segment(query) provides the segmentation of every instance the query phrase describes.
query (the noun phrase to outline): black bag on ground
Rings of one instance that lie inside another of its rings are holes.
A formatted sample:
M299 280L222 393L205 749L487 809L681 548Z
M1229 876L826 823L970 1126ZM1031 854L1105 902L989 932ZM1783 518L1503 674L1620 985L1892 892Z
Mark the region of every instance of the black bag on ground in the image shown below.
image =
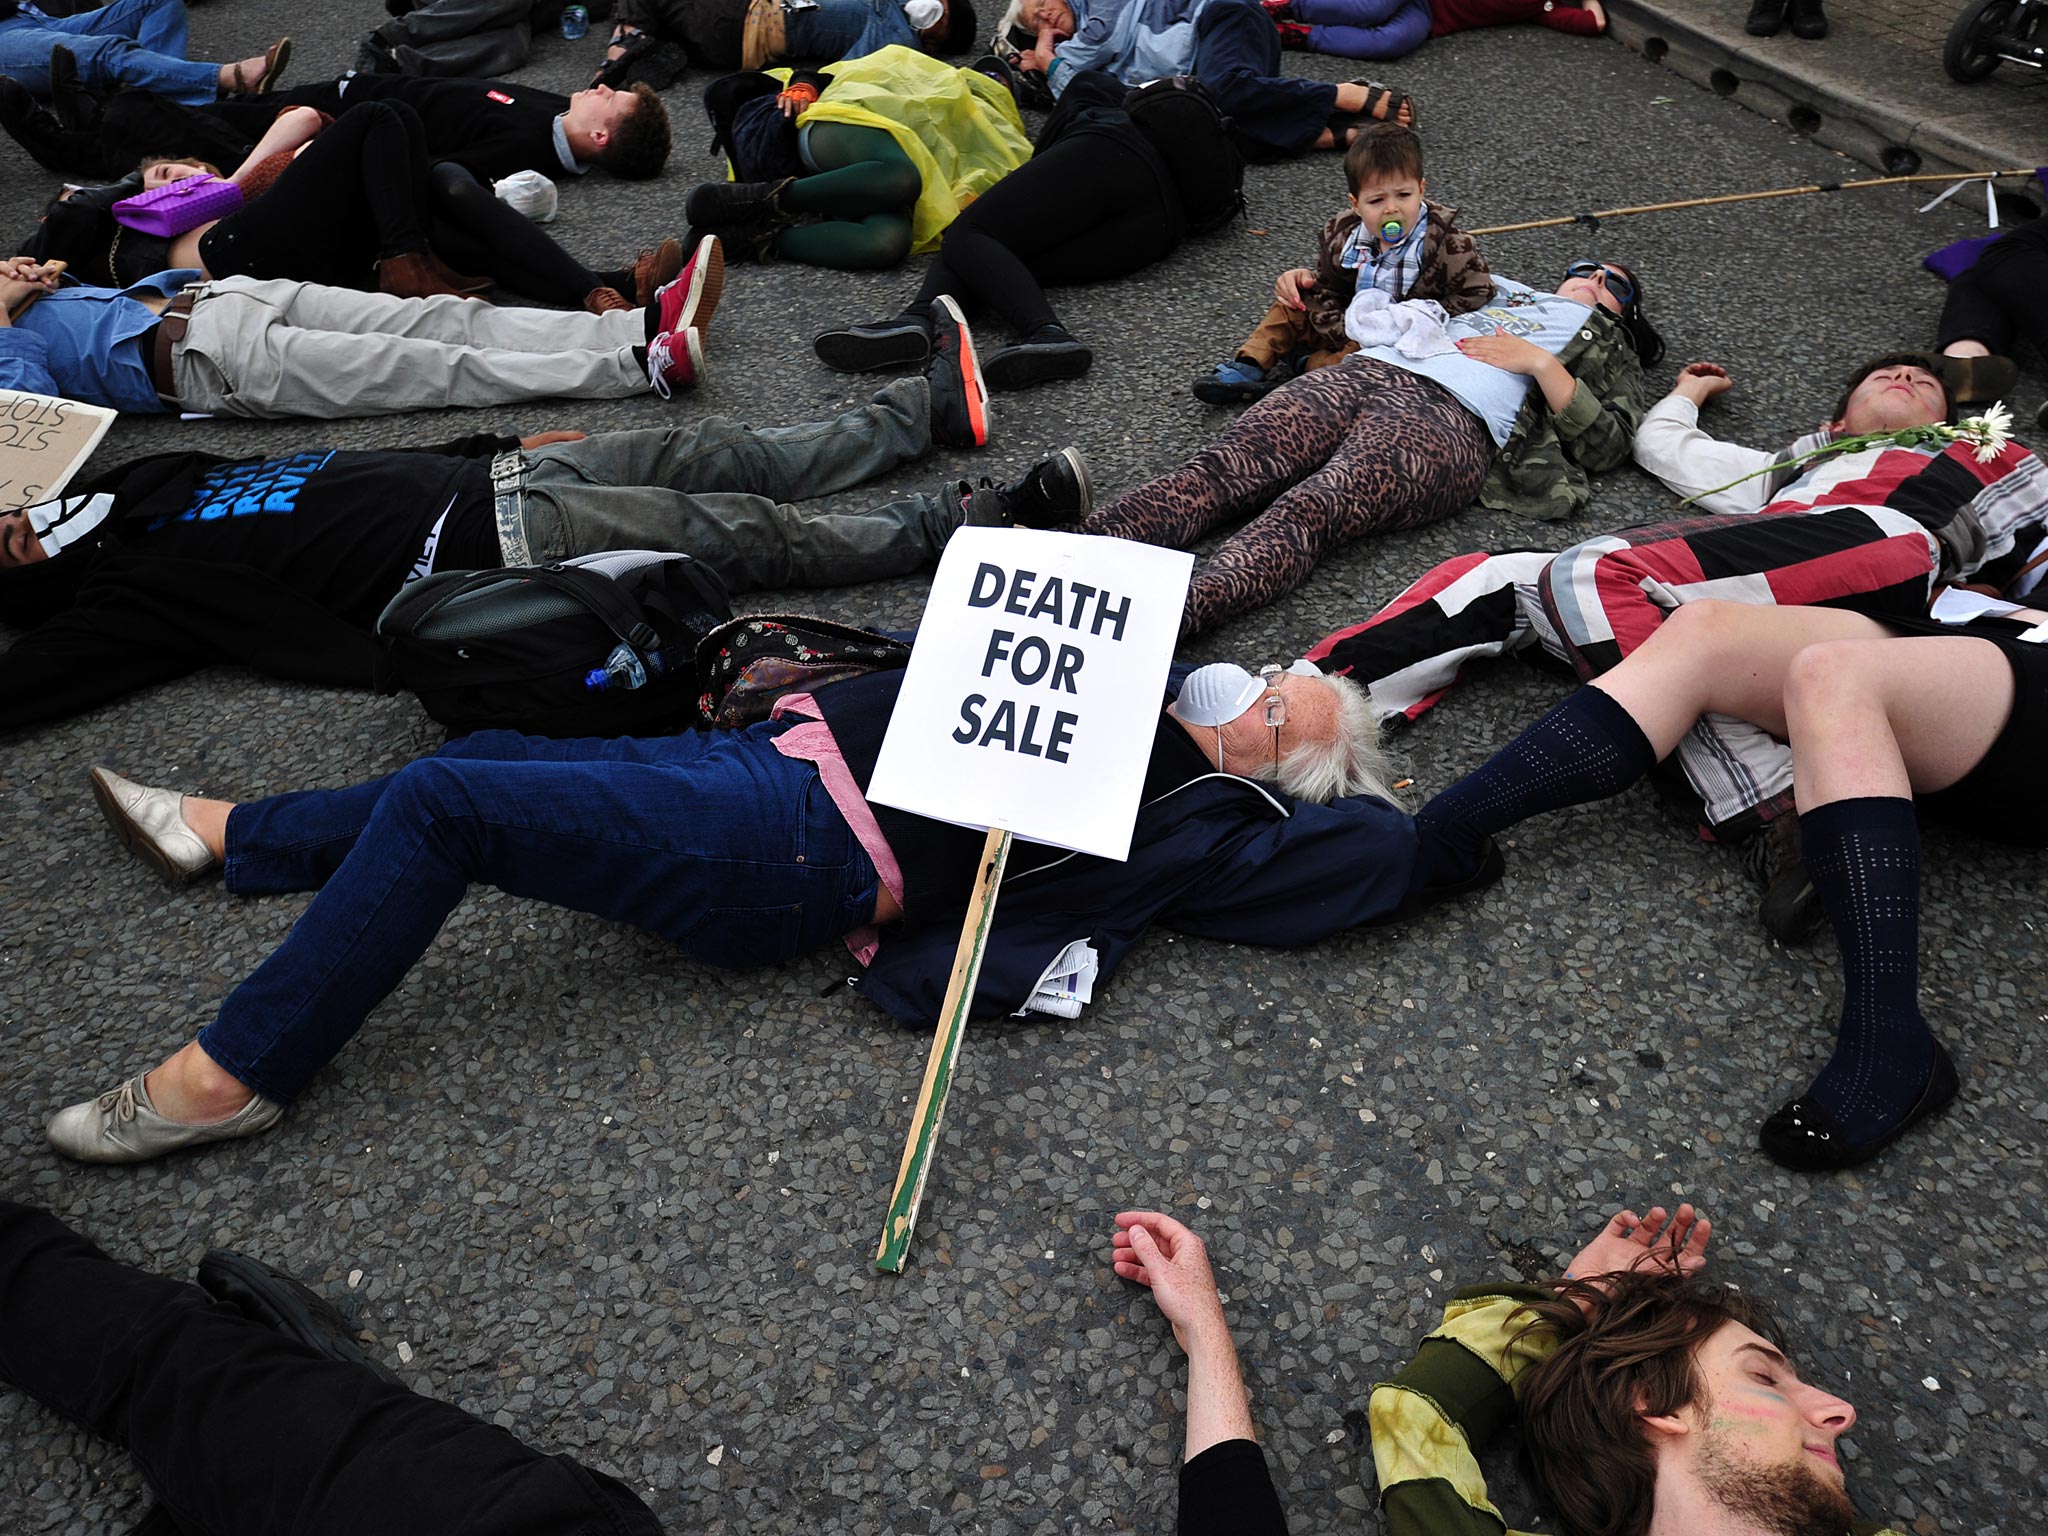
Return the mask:
M1225 115L1205 88L1190 75L1158 79L1131 90L1123 101L1124 109L1164 162L1181 197L1190 234L1206 234L1221 229L1246 209L1243 189L1246 161Z
M432 574L405 587L385 608L375 627L387 650L391 686L413 690L430 716L454 735L495 727L557 737L624 735L678 730L692 726L699 690L695 658L699 641L732 617L727 592L716 571L683 553L618 551L579 557L558 565Z

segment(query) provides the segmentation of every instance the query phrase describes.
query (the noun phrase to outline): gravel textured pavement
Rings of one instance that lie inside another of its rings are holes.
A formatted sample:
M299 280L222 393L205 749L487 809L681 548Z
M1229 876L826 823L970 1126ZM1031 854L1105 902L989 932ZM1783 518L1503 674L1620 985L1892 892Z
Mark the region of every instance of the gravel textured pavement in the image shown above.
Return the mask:
M969 1039L908 1273L878 1277L868 1264L926 1046L840 987L842 956L735 974L684 965L644 935L483 892L276 1132L128 1171L64 1164L43 1143L44 1115L160 1058L283 936L303 902L164 890L106 834L85 787L90 765L232 798L349 781L399 765L437 740L411 700L320 691L221 669L0 742L0 1193L50 1206L126 1259L183 1274L215 1244L257 1252L338 1298L406 1380L631 1481L677 1533L1170 1531L1182 1368L1156 1308L1108 1272L1109 1214L1133 1204L1177 1211L1209 1237L1263 1433L1298 1532L1374 1528L1363 1406L1459 1282L1556 1266L1616 1207L1695 1199L1718 1220L1721 1272L1782 1309L1806 1372L1859 1404L1848 1473L1864 1511L1922 1535L2013 1529L2048 1488L2043 1345L2029 1313L2048 1275L2035 1219L2045 1183L2039 865L2026 854L1930 830L1923 944L1927 1004L1963 1070L1961 1102L1875 1164L1833 1179L1790 1175L1754 1150L1754 1129L1823 1059L1841 983L1832 941L1788 951L1762 934L1748 877L1646 790L1518 829L1496 889L1410 925L1289 952L1152 936L1081 1020L981 1028ZM1680 363L1723 360L1740 385L1713 410L1721 433L1771 444L1818 420L1856 358L1931 337L1942 290L1916 263L1971 220L1909 188L1655 216L1488 241L1498 271L1539 282L1582 253L1630 261ZM1848 164L1616 47L1528 28L1456 35L1383 72L1422 100L1433 192L1474 226L1625 203L1840 178ZM910 468L853 500L962 473L1003 473L1072 441L1108 492L1176 463L1228 420L1186 389L1260 314L1274 272L1301 260L1343 191L1333 156L1253 171L1249 221L1128 282L1054 296L1098 358L1086 380L996 400L994 444ZM778 424L838 410L864 387L815 363L805 339L829 322L889 314L916 278L774 267L733 270L704 387L683 397L338 423L120 422L105 457L192 445L232 453L425 442L469 430L638 427L712 411ZM1567 528L1482 511L1341 552L1301 592L1192 646L1194 658L1287 659L1457 550L1562 543L1671 510L1648 478L1624 469ZM125 1530L147 1503L128 1458L12 1394L0 1394L0 1530L18 1535ZM684 193L711 170L696 71L669 93L679 149L661 181L566 185L557 233L606 259L678 229ZM1421 796L1455 778L1566 689L1560 676L1511 664L1480 673L1395 745ZM306 12L271 0L215 0L194 12L194 56L238 56L293 30L296 81L346 65L376 6ZM758 599L857 620L914 621L922 580ZM57 182L0 142L0 211L22 232ZM580 45L543 38L528 76L567 89L592 67L602 28ZM1536 1519L1505 1454L1488 1460L1515 1523ZM1290 54L1289 68L1340 80L1345 61ZM2027 422L2042 395L2037 358L2018 398Z

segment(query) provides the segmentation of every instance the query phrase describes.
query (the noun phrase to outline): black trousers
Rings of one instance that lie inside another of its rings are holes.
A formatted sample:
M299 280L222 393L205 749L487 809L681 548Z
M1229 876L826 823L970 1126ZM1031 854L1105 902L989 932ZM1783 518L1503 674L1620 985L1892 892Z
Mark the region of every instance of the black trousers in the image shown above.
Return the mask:
M945 292L998 313L1021 337L1058 320L1043 288L1104 281L1127 276L1165 258L1176 247L1184 220L1148 159L1121 134L1138 135L1134 126L1115 132L1093 130L1068 134L998 181L954 221L915 301L920 305Z
M1938 327L1938 348L1960 339L1978 340L1996 354L2008 354L2016 336L2027 339L2048 359L2048 215L2019 226L1986 249L1974 266L1951 284Z
M427 168L424 130L417 113L403 103L370 102L343 114L308 144L269 190L203 236L200 252L212 277L285 278L351 288L375 287L375 262L385 257L426 250L424 207Z
M427 174L431 214L430 237L433 250L460 272L489 276L504 288L540 303L577 308L592 289L606 284L620 288L629 302L634 298L630 271L593 272L568 253L539 226L497 197L492 188L459 164L438 161Z
M452 1405L425 1398L346 1363L330 1360L216 1302L196 1286L151 1275L111 1259L49 1214L0 1200L0 1378L78 1424L129 1450L160 1504L149 1528L199 1536L660 1536L659 1524L641 1501L617 1481L562 1457L547 1456Z

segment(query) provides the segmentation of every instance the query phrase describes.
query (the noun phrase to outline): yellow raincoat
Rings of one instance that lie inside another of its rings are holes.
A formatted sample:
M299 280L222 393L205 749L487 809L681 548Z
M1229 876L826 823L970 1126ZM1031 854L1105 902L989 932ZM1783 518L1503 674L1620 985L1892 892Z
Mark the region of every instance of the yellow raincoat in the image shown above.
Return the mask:
M935 252L948 225L976 197L1031 157L1032 146L1010 92L986 75L951 66L909 47L894 44L869 55L829 65L830 84L799 120L804 124L833 122L888 131L918 170L924 185L913 215L913 253ZM768 71L786 83L790 70Z

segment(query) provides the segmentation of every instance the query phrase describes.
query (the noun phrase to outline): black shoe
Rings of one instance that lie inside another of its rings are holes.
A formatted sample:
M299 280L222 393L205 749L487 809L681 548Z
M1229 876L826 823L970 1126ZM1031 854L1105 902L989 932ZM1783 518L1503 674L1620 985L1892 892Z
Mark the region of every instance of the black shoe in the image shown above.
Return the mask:
M738 182L705 181L692 190L686 200L685 215L689 224L723 230L789 219L780 206L779 195L795 178L784 178L776 181Z
M365 1351L342 1314L329 1302L293 1278L252 1257L224 1250L211 1250L202 1258L197 1274L198 1283L206 1292L258 1323L298 1340L322 1356L364 1368L387 1382L401 1385L399 1378Z
M1867 1161L1915 1125L1945 1108L1957 1095L1960 1083L1952 1058L1939 1041L1934 1041L1930 1076L1918 1099L1901 1119L1875 1139L1851 1144L1832 1114L1823 1107L1805 1099L1796 1099L1770 1115L1759 1131L1759 1148L1778 1164L1802 1172L1832 1171Z
M1067 447L1035 464L1018 481L1000 486L985 477L978 487L959 482L968 526L1051 528L1072 525L1092 512L1092 492L1085 459L1078 448Z
M1795 36L1808 40L1817 40L1826 36L1829 30L1829 24L1823 12L1822 0L1790 0L1788 11L1789 27Z
M987 443L989 424L987 393L970 329L957 303L950 296L940 295L933 302L932 356L926 372L930 385L931 436L935 445L950 447L979 447Z
M1757 915L1768 931L1782 943L1793 947L1810 941L1825 920L1825 911L1804 863L1797 816L1789 812L1773 820L1738 851L1746 867L1763 888Z
M1984 405L2000 400L2018 384L2019 368L2010 358L1996 355L1941 357L1941 373L1958 405Z
M1765 37L1776 35L1783 25L1787 0L1755 0L1745 23L1745 31L1750 35Z
M52 48L48 62L50 107L61 125L72 132L92 132L97 130L100 114L99 103L83 86L79 78L75 54L67 47L59 45Z
M1007 61L998 55L991 53L977 58L967 67L972 71L981 73L1000 84L1007 90L1021 108L1023 104L1023 82L1017 70Z
M997 392L1014 391L1050 381L1078 377L1086 373L1092 363L1092 351L1057 324L1042 327L1023 341L990 354L983 369L990 390Z
M109 156L97 133L70 131L20 83L10 77L0 76L0 126L43 169L62 175L116 178L134 165L131 158L125 166Z
M814 350L822 363L838 371L855 373L897 371L926 366L932 354L932 324L930 314L907 313L881 322L857 324L821 333L814 340Z

